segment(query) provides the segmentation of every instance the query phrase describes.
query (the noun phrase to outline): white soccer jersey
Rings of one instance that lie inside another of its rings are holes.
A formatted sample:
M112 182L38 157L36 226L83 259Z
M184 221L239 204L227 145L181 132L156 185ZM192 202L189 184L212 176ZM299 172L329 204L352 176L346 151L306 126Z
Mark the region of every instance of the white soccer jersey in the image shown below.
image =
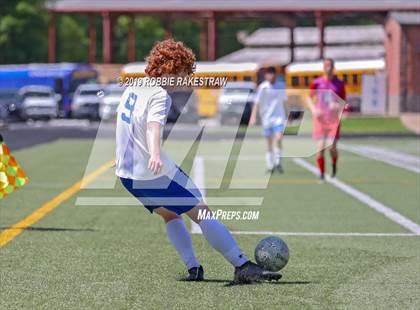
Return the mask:
M162 171L157 175L154 175L152 171L148 169L148 164L150 156L147 140L147 123L153 121L164 125L171 105L171 99L166 90L160 87L130 87L125 90L117 111L116 140L116 176L137 180L145 180L154 179L164 175L172 176L176 170L176 164L161 150Z
M286 117L284 105L287 100L286 90L280 82L276 82L273 86L269 81L263 81L258 87L255 99L255 102L258 106L262 124L263 128L267 128L286 123Z

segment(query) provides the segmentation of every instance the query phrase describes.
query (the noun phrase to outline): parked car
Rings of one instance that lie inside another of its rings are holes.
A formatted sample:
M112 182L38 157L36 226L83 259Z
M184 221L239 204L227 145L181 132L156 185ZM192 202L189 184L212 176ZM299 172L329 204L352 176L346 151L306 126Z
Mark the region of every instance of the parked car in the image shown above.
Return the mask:
M222 125L228 123L233 120L240 120L240 124L247 124L249 120L251 114L256 86L253 82L228 82L225 87L221 91L218 99L219 115L219 120Z
M105 87L104 92L104 96L101 101L99 111L99 115L102 120L113 120L116 115L118 106L125 88L117 84L110 84Z
M196 123L199 119L196 106L197 102L195 94L192 89L177 89L168 91L168 93L172 101L171 108L168 114L167 121L169 123L173 123L179 120L179 121L187 123ZM104 87L104 95L100 103L99 115L102 120L111 120L116 115L118 106L125 88L124 88L117 84L111 84Z
M8 122L10 115L11 110L15 108L18 100L18 90L16 89L1 89L0 92L0 124L4 124Z
M193 89L183 88L167 91L172 101L171 108L168 114L167 122L172 123L179 121L185 123L198 123L199 117L197 111L197 98Z
M58 102L60 99L60 95L56 94L52 88L48 86L31 85L20 88L18 92L18 98L15 104L9 107L12 113L22 120L35 119L49 119L56 118L58 114Z
M74 94L71 106L71 114L73 118L83 119L98 120L99 118L99 109L102 99L100 94L104 89L103 85L95 84L83 84L79 85Z

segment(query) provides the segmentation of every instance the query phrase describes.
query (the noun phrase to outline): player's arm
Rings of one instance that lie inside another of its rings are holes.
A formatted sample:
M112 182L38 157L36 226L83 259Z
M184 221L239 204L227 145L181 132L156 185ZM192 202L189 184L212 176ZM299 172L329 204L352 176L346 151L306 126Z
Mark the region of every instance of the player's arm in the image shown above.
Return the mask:
M161 124L155 121L147 122L147 137L148 145L150 156L148 167L154 174L158 174L161 170L162 166L162 162L160 157L161 137Z
M285 84L284 86L281 90L280 95L281 98L280 102L282 114L282 118L285 123L288 119L288 118L286 114L286 109L288 98L286 87Z
M316 116L319 115L319 112L315 105L314 101L316 97L315 93L316 87L316 86L313 80L310 85L310 89L309 94L307 97L306 104L312 113L312 114Z
M260 101L261 97L261 87L258 87L256 94L251 112L249 123L250 126L254 126L256 123L257 118L259 101Z
M314 96L310 94L307 98L306 104L313 114L315 113L316 109L315 105L313 99L314 101Z
M165 123L166 117L166 98L165 94L151 98L149 103L149 107L147 119L147 140L150 157L148 167L155 175L160 173L163 164L161 160L161 130Z
M347 103L346 101L347 93L346 95L346 90L344 82L343 81L342 86L340 89L340 95L339 93L340 98L344 101L345 105L345 109L348 109L349 108Z
M257 116L258 110L258 105L256 101L253 105L250 118L249 123L250 126L254 126L256 123Z

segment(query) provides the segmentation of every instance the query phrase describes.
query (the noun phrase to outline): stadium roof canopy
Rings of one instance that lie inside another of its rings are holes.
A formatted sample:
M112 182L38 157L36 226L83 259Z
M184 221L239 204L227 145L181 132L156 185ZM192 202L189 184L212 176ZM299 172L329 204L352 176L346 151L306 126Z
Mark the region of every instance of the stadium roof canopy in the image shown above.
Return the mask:
M334 0L319 0L315 1L311 0L282 1L276 0L195 0L191 1L187 0L110 0L53 0L48 2L47 6L50 11L59 12L131 12L223 12L297 12L322 11L374 11L407 10L419 10L419 4L418 0L343 0L338 1Z
M337 71L346 70L357 70L369 68L379 70L385 70L385 63L384 59L376 59L374 60L366 60L344 61L339 61L335 62L335 68ZM323 61L316 61L318 62L303 63L299 63L291 64L286 68L287 73L306 72L323 72Z
M246 47L244 48L219 58L218 61L239 63L246 62L256 62L262 64L287 64L292 61L291 54L291 50L286 47L267 47L263 48L259 47ZM339 60L378 59L384 57L385 53L385 49L383 44L378 45L358 45L336 46L326 46L324 52L324 56ZM294 57L293 61L298 62L313 61L321 58L319 49L315 46L311 47L294 47Z
M120 15L126 15L129 20L127 27L127 62L134 62L136 57L136 34L135 19L144 15L152 15L162 20L165 28L165 38L172 37L172 25L175 20L184 20L188 19L200 21L200 59L215 61L218 57L218 35L220 30L218 26L220 21L237 19L267 20L278 26L294 28L303 20L308 21L314 21L317 29L296 29L296 36L289 30L289 35L278 35L290 41L289 47L293 49L295 45L310 46L317 43L319 50L318 57L324 57L324 45L357 44L378 44L378 42L366 42L372 39L379 40L383 34L377 29L354 30L333 28L326 31L326 25L328 20L347 18L353 18L358 15L371 18L379 23L383 23L387 14L391 11L398 13L403 11L414 12L420 12L419 0L277 0L148 0L48 0L47 5L50 14L48 32L48 56L49 62L55 62L57 45L57 25L55 16L59 14L88 14L89 52L89 63L95 63L97 59L97 37L95 23L98 16L102 19L102 57L104 63L113 63L113 55L115 20ZM268 47L280 47L286 44L264 44ZM363 37L363 42L354 42L358 37ZM267 43L274 38L268 33ZM291 62L296 54L291 53ZM245 44L250 47L257 45L251 44Z
M420 25L420 12L391 12L390 15L390 17L394 18L397 22L403 25Z
M247 62L237 63L226 63L220 62L216 63L212 62L197 62L196 65L195 73L208 73L210 72L215 73L238 72L245 72L250 71L252 72L257 70L259 65L258 63ZM137 62L135 63L129 63L123 67L123 73L128 74L145 73L146 66L147 66L145 62Z
M329 26L325 27L325 44L330 45L355 44L362 44L366 45L373 44L383 44L385 36L385 32L382 25L370 25L368 26ZM290 33L291 29L286 27L280 27L278 28L261 28L257 30L250 35L243 39L241 43L248 47L269 46L290 46ZM296 45L316 45L319 41L319 30L315 27L297 27L293 29L294 33L294 41Z

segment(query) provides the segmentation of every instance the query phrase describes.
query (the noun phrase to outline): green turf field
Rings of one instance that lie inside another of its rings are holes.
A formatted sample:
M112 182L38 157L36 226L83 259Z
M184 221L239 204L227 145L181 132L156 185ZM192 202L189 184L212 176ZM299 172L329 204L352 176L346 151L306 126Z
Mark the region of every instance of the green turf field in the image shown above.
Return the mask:
M341 121L341 133L344 135L353 135L366 136L382 134L385 135L414 135L410 130L406 128L398 117L378 117L356 116L351 116L349 117L343 117ZM293 134L300 133L311 134L312 130L312 117L310 112L306 112L303 120L299 125L295 124L288 124L285 131L286 134ZM261 128L244 126L239 129L240 132L246 132L246 131L260 134ZM214 131L228 131L233 129L228 127L216 127L211 129Z
M262 206L222 205L214 207L226 210L260 210L258 221L223 221L235 234L241 247L251 258L256 243L268 233L278 233L289 245L291 256L289 263L282 272L283 278L280 282L241 286L226 286L233 276L233 269L221 256L208 246L200 234L192 235L198 256L205 268L207 281L200 283L187 283L179 280L185 273L184 267L167 240L163 222L139 206L88 206L75 204L78 197L130 197L119 185L111 189L82 189L0 248L0 309L182 309L186 308L251 309L420 309L420 236L374 210L330 183L318 184L315 176L290 158L284 161L285 175L272 175L266 189L263 156L263 141L255 139L248 145L242 145L250 159L244 162L246 169L238 169L240 162L228 162L226 171L220 168L217 156L231 150L227 141L206 141L198 152L204 154L203 171L208 200L234 196L240 203L250 197L263 197ZM88 140L61 140L18 151L14 154L30 178L30 184L0 202L0 229L4 232L12 225L20 221L71 186L83 177L93 143ZM420 225L420 174L341 150L339 180L412 221ZM387 139L373 141L352 139L348 144L372 144L418 156L416 139L395 140ZM175 159L189 145L183 141L166 145ZM99 181L112 181L112 171L98 177ZM106 152L101 152L103 163L109 159ZM183 163L187 170L192 166L188 159ZM313 158L304 158L306 163L313 164Z
M352 134L362 134L366 135L374 133L391 133L395 134L402 133L409 133L410 131L403 125L398 117L389 117L385 118L381 117L350 117L342 119L342 129L343 133Z

